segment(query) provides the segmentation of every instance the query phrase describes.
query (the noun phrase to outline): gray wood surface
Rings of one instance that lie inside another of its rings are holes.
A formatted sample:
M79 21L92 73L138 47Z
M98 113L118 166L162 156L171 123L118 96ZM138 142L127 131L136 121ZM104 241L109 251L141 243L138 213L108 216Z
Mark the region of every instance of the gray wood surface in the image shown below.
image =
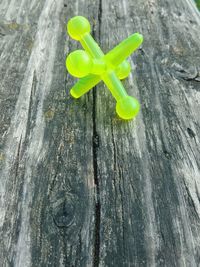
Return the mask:
M34 267L43 266L90 266L170 266L200 266L200 16L192 0L84 0L45 0L0 0L0 7L0 260L0 266ZM109 92L102 83L80 99L74 100L69 95L69 90L76 81L65 70L65 58L68 53L80 47L78 43L70 39L65 30L66 21L74 15L85 15L92 23L92 33L105 53L131 33L140 32L145 36L143 46L129 58L134 71L124 83L129 94L138 98L141 104L141 111L136 120L127 122L119 119L115 113L115 103Z

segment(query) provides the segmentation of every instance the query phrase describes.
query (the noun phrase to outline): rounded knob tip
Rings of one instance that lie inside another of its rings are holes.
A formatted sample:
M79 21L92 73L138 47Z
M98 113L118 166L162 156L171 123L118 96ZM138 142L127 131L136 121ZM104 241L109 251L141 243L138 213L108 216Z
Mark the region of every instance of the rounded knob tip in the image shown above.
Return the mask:
M93 65L91 57L85 51L81 50L77 50L71 53L70 53L66 60L66 66L70 74L76 77L80 78L85 76L89 73L90 73L92 66Z
M67 25L67 30L72 39L79 40L81 39L81 35L82 36L86 33L90 33L90 24L88 20L84 17L80 16L76 16L69 20L69 21Z
M140 105L137 99L134 98L130 96L127 96L127 97L120 99L117 103L116 107L116 111L120 118L125 119L127 120L132 119L137 115L140 109Z
M125 79L130 74L131 68L130 63L126 60L125 60L117 67L116 72L116 73L119 79Z

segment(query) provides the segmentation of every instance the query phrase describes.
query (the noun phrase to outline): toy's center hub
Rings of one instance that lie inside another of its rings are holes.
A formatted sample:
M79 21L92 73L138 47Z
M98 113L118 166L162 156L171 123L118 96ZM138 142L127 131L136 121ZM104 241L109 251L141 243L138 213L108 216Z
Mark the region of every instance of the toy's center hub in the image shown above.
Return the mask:
M100 59L92 58L88 53L83 50L77 50L73 52L67 57L66 64L66 66L70 74L78 78L84 77L90 73L96 74L97 75L101 75L105 73L106 72L115 71L117 75L120 79L126 78L130 72L131 66L130 68L130 64L126 61L122 62L119 66L115 66L103 57Z

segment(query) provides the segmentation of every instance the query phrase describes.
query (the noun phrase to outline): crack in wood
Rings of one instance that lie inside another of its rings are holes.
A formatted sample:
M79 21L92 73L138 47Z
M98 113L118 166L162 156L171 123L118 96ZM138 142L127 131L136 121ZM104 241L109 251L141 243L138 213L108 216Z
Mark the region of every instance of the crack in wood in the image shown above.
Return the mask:
M98 267L99 266L100 258L100 233L101 213L100 193L99 182L98 174L97 155L97 151L99 144L99 138L96 127L96 88L94 88L93 93L93 113L92 117L93 121L93 160L94 178L94 182L96 186L96 197L95 212L95 216L94 237L94 247L93 254L94 252L93 259L93 265L94 267ZM98 36L100 40L101 28L102 8L102 0L99 1L98 18L99 29ZM93 34L95 35L94 31Z
M22 142L22 134L21 134L17 150L17 153L15 163L15 180L17 178L18 174L19 165L20 159L20 154Z
M197 210L193 199L190 193L190 191L184 179L183 182L183 183L187 193L187 197L189 206L191 207L194 212L192 213L194 214L198 217L196 218L199 218L199 215Z
M94 182L96 186L96 196L95 213L95 217L94 236L94 252L93 265L94 267L98 267L99 265L100 242L100 229L101 213L100 196L99 198L100 193L99 182L98 174L97 157L97 145L96 140L99 140L96 128L96 92L97 91L93 90L93 160L94 178Z
M119 172L120 181L119 186L119 190L121 198L121 205L122 211L121 211L122 227L122 233L123 247L123 251L122 253L124 254L122 256L123 258L124 263L126 259L125 256L125 241L126 243L125 236L125 220L124 213L125 215L124 208L124 196L123 192L125 192L124 179L122 167L121 169L120 167L118 168Z

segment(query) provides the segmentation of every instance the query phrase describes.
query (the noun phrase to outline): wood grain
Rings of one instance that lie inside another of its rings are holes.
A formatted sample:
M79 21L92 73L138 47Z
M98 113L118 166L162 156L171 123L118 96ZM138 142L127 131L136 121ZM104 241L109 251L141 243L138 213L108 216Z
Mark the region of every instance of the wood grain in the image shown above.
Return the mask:
M200 115L200 15L192 0L133 0L94 0L82 1L46 0L34 1L2 0L0 4L0 194L0 258L1 266L27 267L32 266L161 266L200 266ZM105 53L130 34L138 31L144 35L144 42L141 48L129 58L133 69L132 74L123 82L129 94L138 98L141 104L141 111L136 120L127 122L119 119L115 113L115 102L102 82L81 99L75 100L69 96L69 90L76 81L65 70L65 58L68 53L81 46L69 38L65 31L65 25L68 19L76 15L84 15L91 21L93 35Z

